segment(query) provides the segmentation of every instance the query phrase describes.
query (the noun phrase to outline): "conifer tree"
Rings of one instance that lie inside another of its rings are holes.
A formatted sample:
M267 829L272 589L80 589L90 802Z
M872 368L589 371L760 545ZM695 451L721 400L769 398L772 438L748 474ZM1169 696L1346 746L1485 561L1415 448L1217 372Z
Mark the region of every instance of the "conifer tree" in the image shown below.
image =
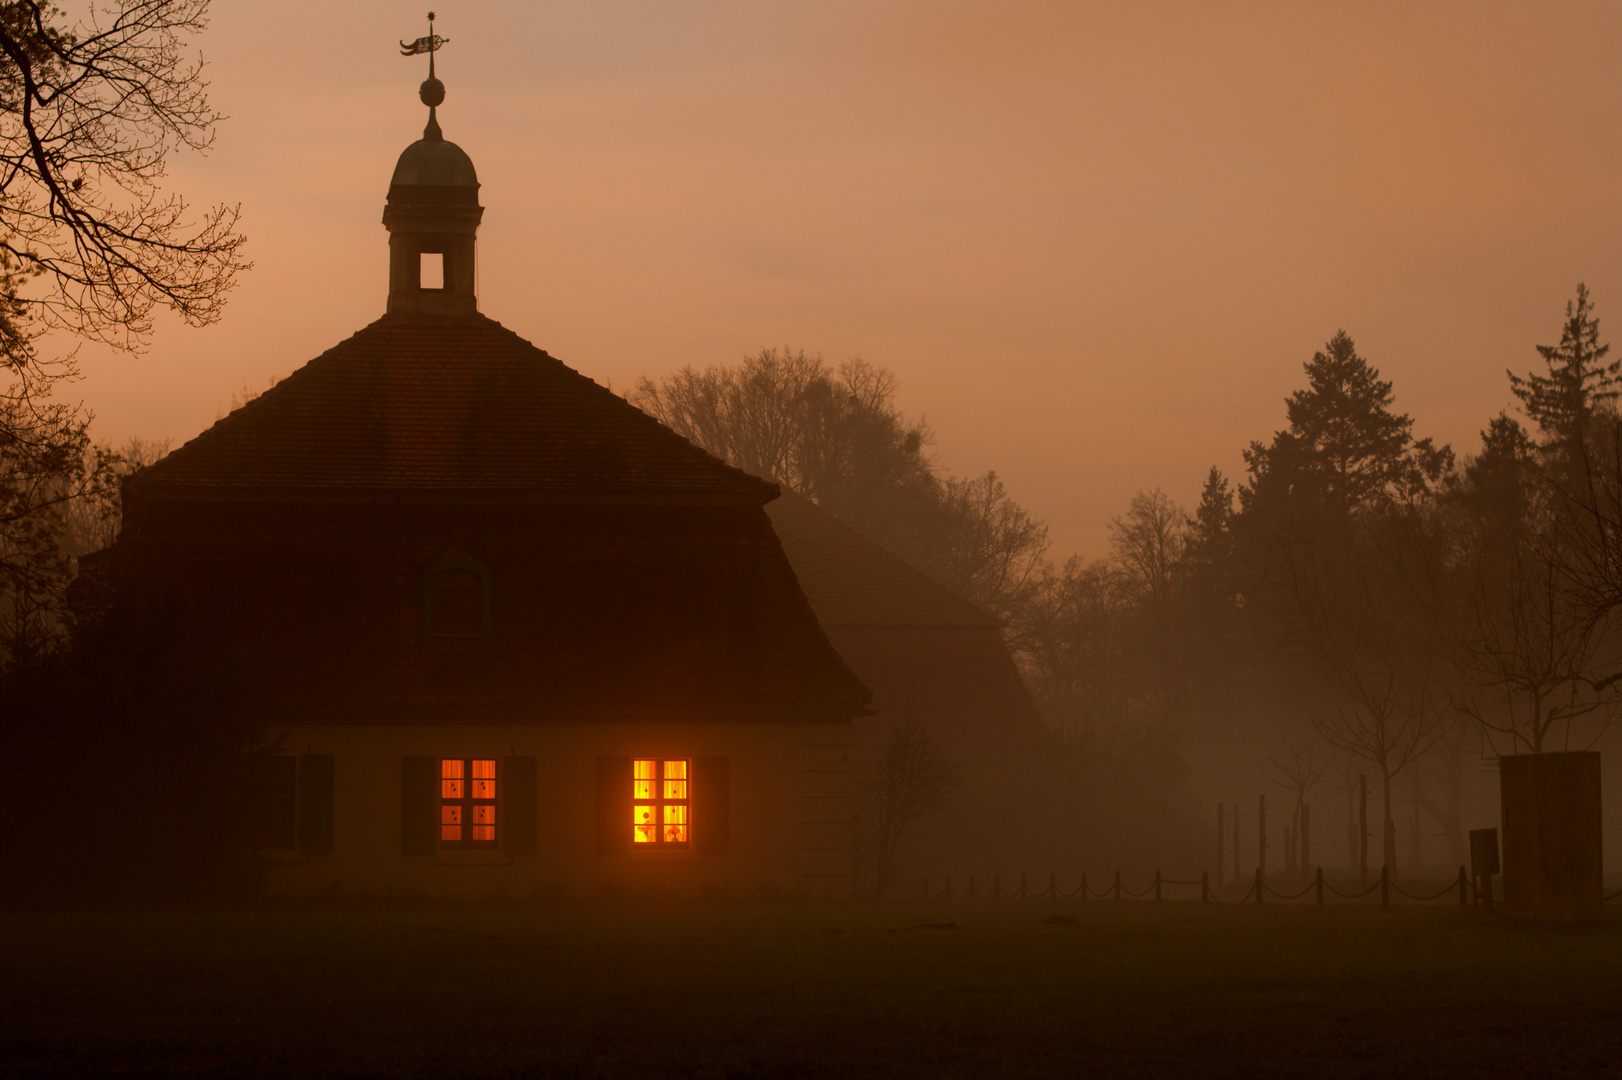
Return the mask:
M1270 495L1303 497L1344 510L1425 490L1451 463L1451 450L1435 446L1430 439L1413 440L1411 417L1393 412L1393 383L1379 378L1379 372L1355 351L1355 343L1341 330L1304 367L1309 384L1286 399L1289 428L1276 433L1270 447L1254 441L1244 455L1252 479L1239 492L1246 508Z
M1608 364L1604 362L1611 346L1600 344L1598 323L1586 284L1578 283L1576 301L1568 301L1561 339L1557 346L1535 346L1547 365L1547 374L1529 372L1524 378L1508 372L1512 392L1521 401L1524 414L1538 425L1544 436L1541 447L1568 461L1578 460L1597 411L1617 399L1622 383L1622 357Z
M1203 485L1200 499L1192 519L1186 553L1193 574L1209 576L1218 570L1226 561L1230 543L1229 530L1233 516L1233 494L1229 481L1216 466L1212 466Z

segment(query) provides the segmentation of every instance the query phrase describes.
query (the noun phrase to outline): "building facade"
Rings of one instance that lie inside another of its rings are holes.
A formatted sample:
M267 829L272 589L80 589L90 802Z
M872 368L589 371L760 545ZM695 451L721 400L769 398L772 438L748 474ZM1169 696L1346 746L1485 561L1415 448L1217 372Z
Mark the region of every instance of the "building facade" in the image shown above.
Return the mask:
M839 894L851 889L851 720L865 713L869 694L820 629L763 509L778 488L711 457L610 392L479 313L474 289L480 188L471 159L442 135L435 112L444 88L431 77L421 91L430 112L425 136L401 154L388 192L389 292L386 314L126 483L124 524L110 565L180 597L181 638L201 678L225 668L244 673L228 706L262 728L276 750L263 764L262 833L273 891L299 895L329 889L479 896L557 888L778 889Z

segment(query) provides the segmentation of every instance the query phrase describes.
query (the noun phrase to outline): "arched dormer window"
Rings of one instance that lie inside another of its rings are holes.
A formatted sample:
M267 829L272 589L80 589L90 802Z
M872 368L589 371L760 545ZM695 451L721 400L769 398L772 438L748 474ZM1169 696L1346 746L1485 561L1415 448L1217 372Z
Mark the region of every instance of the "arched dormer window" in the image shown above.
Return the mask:
M454 553L429 565L423 573L423 632L425 638L439 640L463 640L488 637L490 630L490 577L488 569L481 563Z

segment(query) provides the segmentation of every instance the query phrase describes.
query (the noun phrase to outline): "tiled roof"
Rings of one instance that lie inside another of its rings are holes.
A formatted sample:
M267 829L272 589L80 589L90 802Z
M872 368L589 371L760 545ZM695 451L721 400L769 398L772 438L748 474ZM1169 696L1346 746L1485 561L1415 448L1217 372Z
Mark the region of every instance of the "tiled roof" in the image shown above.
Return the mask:
M459 492L472 499L763 503L774 496L775 486L712 457L617 396L486 317L426 318L386 316L332 348L133 479L132 486L141 498L267 496L273 491L333 499L364 492L393 492L432 499Z
M152 503L119 541L125 572L148 587L165 582L184 601L186 651L204 671L238 672L241 693L263 719L280 723L605 723L842 721L863 712L869 693L841 660L807 607L761 507L739 505L459 505L170 501ZM445 640L424 636L424 570L448 556L473 558L489 570L489 637Z
M805 498L784 487L781 497L767 505L766 511L815 614L824 627L998 628L1001 622L917 570Z

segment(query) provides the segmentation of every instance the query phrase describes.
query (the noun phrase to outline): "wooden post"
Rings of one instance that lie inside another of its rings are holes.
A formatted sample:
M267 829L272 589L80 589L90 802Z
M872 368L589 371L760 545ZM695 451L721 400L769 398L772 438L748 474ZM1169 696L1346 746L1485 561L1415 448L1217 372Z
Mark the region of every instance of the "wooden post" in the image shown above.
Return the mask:
M1310 807L1303 802L1301 809L1300 834L1300 852L1298 865L1304 875L1307 868L1312 865L1310 842Z
M1201 905L1208 904L1210 896L1209 871L1203 871L1201 882Z
M1157 869L1154 880L1154 898L1158 903L1162 898L1162 876L1161 871Z
M1233 842L1232 849L1234 878L1236 883L1242 879L1240 816L1240 804L1236 803L1233 809Z
M1220 888L1225 878L1225 852L1224 848L1225 840L1225 804L1219 801L1217 808L1217 836L1216 869L1217 884Z
M1366 774L1360 774L1358 780L1358 863L1361 887L1366 889L1368 884L1368 844L1367 791Z
M1122 897L1121 879L1120 870L1114 872L1113 892L1115 901L1120 901Z
M1258 906L1262 906L1263 900L1264 879L1262 869L1258 866L1255 872L1255 884L1256 902Z
M1389 868L1382 864L1380 882L1382 907L1389 907Z
M1256 859L1256 866L1258 871L1265 876L1266 848L1266 819L1265 796L1258 796L1258 820L1257 824L1258 848Z
M1323 871L1321 865L1316 870L1315 880L1316 900L1317 906L1322 907L1324 903L1324 886Z

